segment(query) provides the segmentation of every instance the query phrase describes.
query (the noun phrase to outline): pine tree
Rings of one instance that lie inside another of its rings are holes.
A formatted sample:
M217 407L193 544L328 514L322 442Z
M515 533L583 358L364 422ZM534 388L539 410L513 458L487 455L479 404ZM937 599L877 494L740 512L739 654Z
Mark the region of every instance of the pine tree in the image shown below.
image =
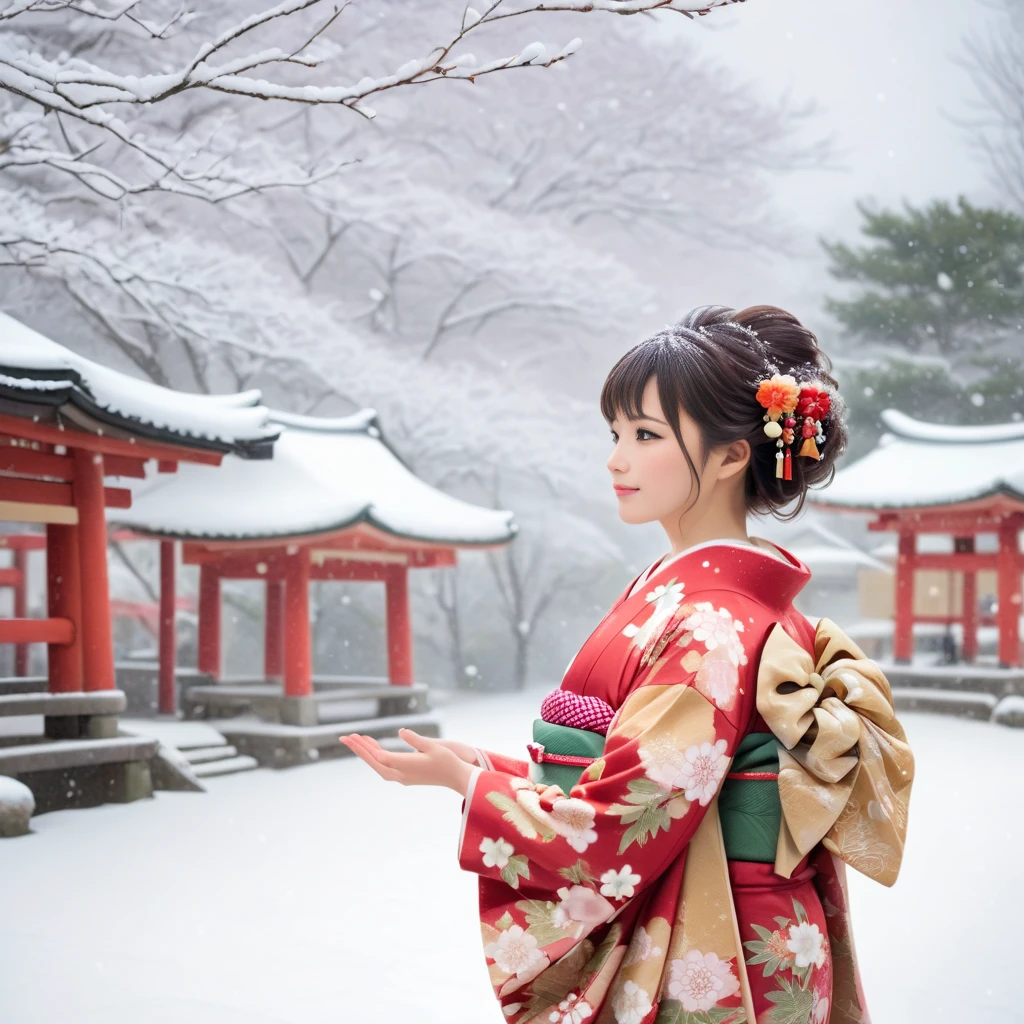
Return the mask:
M860 286L860 294L847 299L827 298L826 307L853 338L902 348L911 353L935 353L957 364L1000 351L1021 354L1024 336L1024 218L1008 211L976 207L960 196L955 205L937 200L920 209L905 203L902 213L858 205L864 219L860 231L871 243L855 248L840 242L822 244L832 262L829 271L838 280Z
M838 369L842 388L851 412L852 439L848 458L856 458L872 446L883 428L878 413L892 407L925 421L947 423L989 423L1014 421L1024 416L1024 218L1007 211L976 207L961 196L955 204L937 200L920 209L905 203L902 213L859 206L863 219L861 230L868 243L857 248L840 242L821 242L831 260L830 273L838 280L859 286L859 292L847 298L826 298L826 309L838 319L848 337L864 344L857 365Z

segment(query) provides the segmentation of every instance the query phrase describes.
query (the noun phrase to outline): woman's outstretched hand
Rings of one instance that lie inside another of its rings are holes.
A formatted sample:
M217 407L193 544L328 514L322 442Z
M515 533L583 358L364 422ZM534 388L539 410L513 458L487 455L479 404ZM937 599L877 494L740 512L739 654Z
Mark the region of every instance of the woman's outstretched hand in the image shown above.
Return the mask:
M465 797L473 771L472 764L463 754L472 749L460 744L466 751L455 752L453 740L445 742L420 735L409 729L399 729L399 737L415 749L409 753L386 751L374 738L354 733L340 737L340 741L383 778L404 785L431 785L449 787Z

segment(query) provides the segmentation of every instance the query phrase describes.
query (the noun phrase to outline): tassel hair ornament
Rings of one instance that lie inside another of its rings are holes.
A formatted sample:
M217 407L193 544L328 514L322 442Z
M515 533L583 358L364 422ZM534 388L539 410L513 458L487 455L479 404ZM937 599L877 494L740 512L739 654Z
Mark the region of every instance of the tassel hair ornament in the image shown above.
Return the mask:
M797 456L819 460L823 457L819 447L825 442L824 421L831 407L831 400L827 389L821 382L814 380L800 384L793 375L775 373L772 377L759 380L755 399L766 411L763 417L765 435L777 443L775 478L787 481L792 480L792 446L798 436L802 440Z

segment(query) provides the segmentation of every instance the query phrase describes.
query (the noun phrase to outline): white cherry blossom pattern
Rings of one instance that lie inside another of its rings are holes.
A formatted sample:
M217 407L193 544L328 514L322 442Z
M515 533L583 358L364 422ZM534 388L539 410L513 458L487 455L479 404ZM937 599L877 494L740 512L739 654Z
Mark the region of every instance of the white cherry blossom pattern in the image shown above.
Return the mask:
M824 937L821 933L817 924L812 924L805 921L790 926L787 947L794 955L796 969L802 969L808 967L811 963L820 968L824 963L826 955L824 945Z
M519 925L513 925L501 933L497 940L485 946L485 955L493 960L503 972L521 977L528 973L542 958L546 960L546 956L539 947L536 937L528 933Z
M514 847L501 837L496 840L485 837L478 848L483 855L483 863L485 867L496 867L500 870L505 868L514 852Z
M697 689L722 710L732 710L736 702L739 685L739 672L728 653L722 647L705 653L696 672L694 683Z
M680 775L685 762L685 752L679 749L668 737L662 736L653 739L646 744L638 747L638 756L643 767L646 777L668 791L681 788L679 784Z
M618 870L610 869L601 875L600 880L602 884L600 891L601 895L620 900L634 897L635 887L641 880L641 876L632 872L630 865L626 864Z
M550 1013L548 1019L553 1024L580 1024L593 1014L593 1009L586 1000L582 1000L576 993L571 993L559 1003L557 1008Z
M670 997L680 1001L684 1010L689 1013L704 1012L710 1010L718 1003L739 991L740 985L730 963L722 960L713 952L704 953L693 948L683 958L670 961L667 991Z
M745 631L742 621L734 619L730 611L725 608L715 609L711 602L699 602L694 606L696 610L683 621L682 627L690 633L693 637L685 636L678 641L683 647L692 640L703 643L708 652L723 648L734 666L745 665L748 661L739 634Z
M673 608L678 606L684 596L683 591L684 583L677 583L674 579L667 584L657 586L645 596L648 603L653 601L660 602L671 603Z
M640 1024L651 1010L653 1005L649 993L632 981L626 981L622 988L613 999L612 1006L616 1024Z
M551 920L555 926L572 934L574 938L581 938L609 920L615 914L615 908L607 899L584 886L574 885L557 890L560 902L553 912Z
M813 993L813 998L811 1012L811 1024L828 1024L829 1014L829 997L820 994L816 989Z
M683 789L688 800L699 802L701 806L706 806L710 803L727 771L729 759L725 752L727 744L723 738L713 744L708 742L690 747L685 751L684 760L679 772L677 787Z
M625 957L622 963L623 968L661 955L663 951L661 947L654 946L652 937L642 925L634 933Z
M684 583L678 583L673 579L667 584L658 586L646 595L647 603L655 603L650 615L642 627L632 622L622 630L622 634L632 639L633 645L643 651L652 646L682 601Z
M585 852L589 845L597 841L597 833L593 827L596 812L593 806L579 798L565 797L554 801L549 821L551 826L557 834L561 835L574 850L579 853Z
M558 786L535 786L527 781L526 786L516 787L516 802L527 811L540 825L566 840L570 847L578 853L583 853L598 837L594 825L596 813L594 807L582 799L567 797ZM550 811L544 804L550 802Z

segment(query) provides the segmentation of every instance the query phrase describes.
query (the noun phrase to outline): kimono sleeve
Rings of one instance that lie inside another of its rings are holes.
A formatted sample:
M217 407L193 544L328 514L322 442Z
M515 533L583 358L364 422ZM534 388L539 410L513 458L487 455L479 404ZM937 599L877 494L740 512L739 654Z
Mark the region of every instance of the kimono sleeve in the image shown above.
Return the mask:
M638 670L638 682L612 722L603 757L588 768L570 794L496 771L480 770L467 800L459 854L461 868L519 891L526 900L511 892L486 925L504 930L517 926L537 939L539 948L559 942L559 949L543 950L545 961L561 954L561 938L576 940L608 920L655 881L683 853L717 793L752 710L752 687L743 685L748 676L743 623L723 604L706 601L685 607L653 648L646 648ZM735 611L741 599L731 594Z
M529 766L527 761L513 758L508 756L474 747L477 758L477 764L485 770L498 771L509 775L521 777L529 777Z

